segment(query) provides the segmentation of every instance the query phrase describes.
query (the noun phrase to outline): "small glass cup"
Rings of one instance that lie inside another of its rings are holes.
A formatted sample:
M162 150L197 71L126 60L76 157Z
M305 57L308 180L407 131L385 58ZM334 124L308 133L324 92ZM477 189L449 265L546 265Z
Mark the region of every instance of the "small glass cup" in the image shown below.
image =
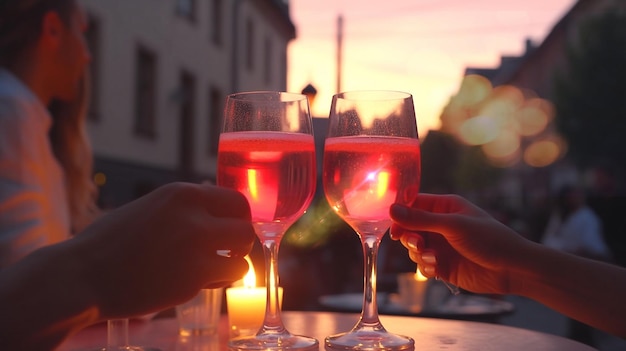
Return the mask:
M417 273L408 272L406 273L400 273L397 277L399 302L408 310L414 313L418 313L425 309L426 302L426 298L428 290L429 280L425 278L419 279Z
M210 335L217 334L220 318L221 307L223 296L223 288L217 288L213 289L203 289L192 299L182 304L176 306L176 312L179 325L179 332L181 336L204 335Z

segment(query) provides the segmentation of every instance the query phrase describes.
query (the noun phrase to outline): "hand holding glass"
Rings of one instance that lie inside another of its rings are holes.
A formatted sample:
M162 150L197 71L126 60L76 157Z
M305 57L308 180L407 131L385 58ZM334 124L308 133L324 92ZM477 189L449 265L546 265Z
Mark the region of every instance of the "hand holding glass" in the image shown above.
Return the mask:
M327 348L342 350L411 350L415 347L413 339L387 332L379 320L376 299L376 259L381 239L390 226L389 207L396 202L409 205L416 199L419 190L420 174L420 147L412 96L406 93L387 91L363 91L337 94L333 98L330 114L328 136L325 142L323 166L323 185L327 200L336 213L358 233L363 246L365 271L363 305L361 316L354 328L349 332L327 337L325 343Z
M311 202L315 191L316 176L315 163L315 148L307 98L303 95L278 92L250 92L230 95L226 102L223 127L218 147L218 185L238 190L246 196L251 207L252 221L264 249L266 270L267 304L263 325L255 336L232 339L228 347L238 350L318 350L319 344L316 339L293 335L287 331L281 320L278 290L278 277L277 260L279 244L285 232L304 212Z

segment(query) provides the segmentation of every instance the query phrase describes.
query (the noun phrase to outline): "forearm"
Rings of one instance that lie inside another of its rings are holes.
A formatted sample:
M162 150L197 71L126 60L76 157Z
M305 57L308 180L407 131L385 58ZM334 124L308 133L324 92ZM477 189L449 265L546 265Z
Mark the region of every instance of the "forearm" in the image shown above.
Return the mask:
M570 317L608 332L626 338L626 306L623 302L623 298L626 291L626 269L616 266L597 261L587 259L556 251L537 244L530 246L526 260L516 265L512 279L515 283L512 293L528 297L540 302Z
M68 336L98 319L98 312L92 295L85 283L83 268L78 261L73 258L72 251L63 249L69 242L37 250L22 260L0 272L0 331L0 345L7 349L16 350L51 350Z

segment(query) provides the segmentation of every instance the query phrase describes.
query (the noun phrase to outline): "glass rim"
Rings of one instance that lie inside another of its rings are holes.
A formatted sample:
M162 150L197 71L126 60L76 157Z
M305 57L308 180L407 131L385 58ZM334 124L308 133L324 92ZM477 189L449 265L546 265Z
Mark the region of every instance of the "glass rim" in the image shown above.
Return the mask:
M366 100L378 101L382 101L404 99L413 98L412 94L403 91L391 90L355 90L353 91L347 91L338 93L333 96L334 99L339 99L351 101Z
M258 91L245 91L233 93L228 95L226 99L230 99L244 101L271 101L273 97L278 97L278 100L284 102L296 102L306 100L307 96L305 94L282 91L260 90Z

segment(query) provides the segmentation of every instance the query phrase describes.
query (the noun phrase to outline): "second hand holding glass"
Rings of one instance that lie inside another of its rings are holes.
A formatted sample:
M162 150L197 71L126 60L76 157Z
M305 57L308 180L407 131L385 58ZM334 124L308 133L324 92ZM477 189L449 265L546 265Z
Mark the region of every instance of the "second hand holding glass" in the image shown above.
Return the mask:
M326 348L334 350L414 350L414 342L411 338L387 332L379 320L376 298L377 254L381 239L390 226L389 207L396 202L409 205L416 199L419 190L420 174L420 146L412 96L406 93L387 91L362 91L337 94L333 98L330 114L328 136L325 142L323 166L323 185L328 202L337 214L357 232L362 242L364 255L364 284L363 307L360 319L351 331L327 337L325 341Z
M230 341L228 346L232 350L319 350L319 344L316 339L304 336L293 335L286 330L281 319L278 291L278 276L277 261L279 244L287 229L302 215L312 201L316 184L315 150L312 127L307 98L303 95L278 92L250 92L229 95L226 102L223 128L220 137L218 153L218 185L238 190L246 196L251 207L252 221L263 247L265 259L267 292L267 304L263 325L255 336L237 338Z

